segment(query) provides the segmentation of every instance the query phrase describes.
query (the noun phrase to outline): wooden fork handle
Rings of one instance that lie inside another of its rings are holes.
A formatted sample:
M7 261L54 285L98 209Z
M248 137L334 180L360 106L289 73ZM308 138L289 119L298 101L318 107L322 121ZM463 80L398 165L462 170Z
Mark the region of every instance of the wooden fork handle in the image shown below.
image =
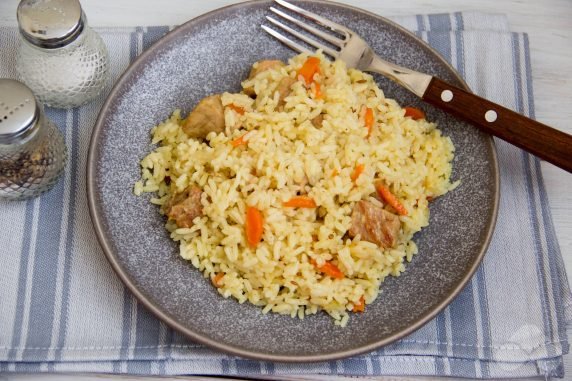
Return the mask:
M482 130L521 148L567 171L572 173L572 136L531 119L506 108L451 85L433 76L422 98L425 101L471 123Z

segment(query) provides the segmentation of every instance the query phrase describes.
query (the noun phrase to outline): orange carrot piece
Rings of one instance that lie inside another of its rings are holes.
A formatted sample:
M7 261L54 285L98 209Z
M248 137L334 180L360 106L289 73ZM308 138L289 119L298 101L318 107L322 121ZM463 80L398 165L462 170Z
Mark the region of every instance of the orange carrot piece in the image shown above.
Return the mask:
M374 124L374 116L373 109L369 108L366 108L364 120L365 124L366 129L367 127L368 133L368 137L371 133L371 131Z
M338 175L339 173L337 169L334 169L332 172L331 176L334 177Z
M375 185L376 190L379 195L384 201L395 209L399 215L403 215L404 216L408 214L406 209L395 196L391 193L389 189L382 184L381 182L377 182Z
M361 164L357 164L352 174L351 175L351 180L355 182L358 178L364 171L365 169L365 165Z
M319 83L315 82L314 85L315 85L314 92L314 98L319 100L324 98L323 94L321 91L321 86Z
M314 75L320 71L320 59L313 57L309 57L298 71L297 75L302 76L305 82L306 86L309 86L313 81Z
M215 275L212 280L213 285L218 288L222 287L222 285L221 281L225 274L222 272L220 272Z
M313 259L310 259L310 263L315 267L317 268L317 270L335 279L343 279L344 275L342 271L335 265L330 262L325 262L323 266L318 266L317 262Z
M344 275L342 271L335 265L329 262L325 262L325 264L319 268L320 271L331 277L335 279L343 279Z
M307 196L296 196L285 202L283 202L283 206L287 207L304 208L316 208L317 206L315 202L311 197Z
M365 308L365 300L364 296L361 296L359 300L358 304L354 304L353 309L352 307L352 312L364 312Z
M245 229L246 231L247 242L251 248L255 248L262 239L263 229L263 218L261 212L257 208L248 206L247 208Z
M236 112L240 115L244 115L245 111L245 109L243 107L237 106L233 104L231 104L226 107L228 107Z
M247 140L246 142L245 138L248 133L246 133L241 136L235 139L230 142L233 147L237 147L242 145L246 145L247 144Z
M413 107L406 107L404 108L405 112L405 116L407 117L408 116L412 118L414 120L424 119L425 117L425 113L421 110L417 108Z

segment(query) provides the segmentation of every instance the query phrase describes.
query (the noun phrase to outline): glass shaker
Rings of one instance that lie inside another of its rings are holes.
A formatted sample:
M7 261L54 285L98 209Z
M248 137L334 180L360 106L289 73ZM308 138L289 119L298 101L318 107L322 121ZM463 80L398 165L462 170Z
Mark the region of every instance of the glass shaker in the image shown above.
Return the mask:
M109 58L106 46L98 34L88 27L86 17L78 0L21 0L18 6L17 15L21 41L17 59L17 68L20 79L30 87L40 102L48 106L60 108L73 108L88 102L100 94L106 84L109 74Z
M20 82L10 79L0 79L0 198L16 200L34 197L51 188L62 174L67 160L67 151L63 136L59 130L44 114L42 105L36 101L32 92L29 88Z

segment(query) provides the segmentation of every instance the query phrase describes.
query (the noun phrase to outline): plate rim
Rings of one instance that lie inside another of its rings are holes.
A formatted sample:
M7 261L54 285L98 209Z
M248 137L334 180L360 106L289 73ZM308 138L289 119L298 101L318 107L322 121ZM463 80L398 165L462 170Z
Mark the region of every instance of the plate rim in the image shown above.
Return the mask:
M195 24L209 19L224 10L245 8L255 4L260 4L261 0L250 0L245 2L237 3L218 8L193 18L178 26L160 38L131 62L114 84L100 110L90 138L86 167L86 190L89 214L98 241L106 257L112 268L122 282L137 299L141 303L160 320L192 340L223 352L248 359L289 363L306 363L341 359L369 352L394 342L414 332L426 324L454 300L471 279L481 263L490 245L497 221L500 198L500 173L497 150L493 137L487 134L488 145L492 154L491 159L493 166L493 180L495 189L490 220L484 238L484 242L474 262L452 290L441 302L408 327L381 340L356 348L314 355L279 355L248 350L232 345L222 343L189 329L158 307L142 292L137 288L130 276L120 264L105 234L102 219L98 207L94 175L96 171L97 143L100 139L107 113L116 95L131 77L133 72L161 47L178 37ZM408 35L430 52L447 67L465 90L472 92L466 82L452 65L436 50L409 30L383 16L355 6L327 0L312 0L317 4L336 7L370 16ZM268 5L272 4L273 0L265 0Z

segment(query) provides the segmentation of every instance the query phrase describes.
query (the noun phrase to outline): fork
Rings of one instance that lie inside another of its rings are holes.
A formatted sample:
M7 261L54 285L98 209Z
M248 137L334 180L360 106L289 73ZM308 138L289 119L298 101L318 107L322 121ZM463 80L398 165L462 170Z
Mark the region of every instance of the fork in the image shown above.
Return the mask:
M271 24L311 46L321 50L327 55L345 62L348 67L381 74L389 78L412 92L426 102L469 122L484 131L531 153L567 171L572 173L572 136L538 122L448 83L436 77L393 64L379 57L362 37L344 26L283 0L274 0L277 4L290 11L334 32L340 36L325 32L275 7L270 7L270 11L281 20L285 20L305 30L308 34L299 31L270 16L265 17ZM309 49L272 28L262 25L265 31L295 51L313 54ZM336 48L328 46L313 37L327 42Z

